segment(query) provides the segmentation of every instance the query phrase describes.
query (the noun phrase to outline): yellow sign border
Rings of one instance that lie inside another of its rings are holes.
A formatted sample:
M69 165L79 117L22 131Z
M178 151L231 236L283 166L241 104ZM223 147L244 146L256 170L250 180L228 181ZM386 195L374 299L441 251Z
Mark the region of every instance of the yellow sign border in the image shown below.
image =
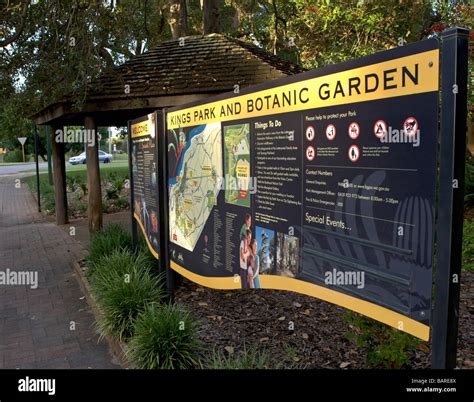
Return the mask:
M296 279L274 275L265 275L263 273L260 277L261 289L267 289L291 291L310 296L332 303L374 319L397 329L415 336L425 341L429 341L430 331L430 327L402 314L381 306L346 294L318 285ZM170 267L178 273L191 281L203 286L215 289L230 290L241 289L240 277L208 277L193 273L180 265L171 260Z
M149 241L144 227L138 215L134 212L133 215L138 224L141 229L144 236L146 242L150 251L153 255L155 258L159 260L159 255L154 249Z
M173 129L198 125L274 115L283 113L328 107L339 105L370 101L437 91L439 87L439 49L434 49L403 57L395 58L385 61L335 73L311 78L242 95L234 96L225 99L207 102L191 107L167 112L167 129ZM326 85L334 91L339 89L346 93L352 92L349 87L349 80L354 77L363 77L374 75L385 77L386 72L390 72L390 86L397 86L392 88L384 88L380 84L378 89L372 92L361 92L336 98L320 99L317 88ZM247 102L266 97L274 98L278 96L281 100L284 94L300 94L303 89L308 102L286 106L266 108L259 110L248 111L245 107ZM414 72L414 65L418 65L418 81L416 85L409 79L404 80L408 75L400 75L406 67L410 72ZM241 112L232 114L229 110L237 110L236 103L240 104ZM210 113L211 108L215 113Z

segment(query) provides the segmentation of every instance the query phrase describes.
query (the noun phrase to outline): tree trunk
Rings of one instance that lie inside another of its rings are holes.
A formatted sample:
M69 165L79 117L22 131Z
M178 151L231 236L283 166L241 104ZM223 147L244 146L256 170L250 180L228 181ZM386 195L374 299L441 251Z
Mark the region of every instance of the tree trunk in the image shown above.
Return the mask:
M168 23L169 23L173 39L177 39L188 35L188 20L187 11L186 0L170 0L170 11Z
M67 199L66 184L66 174L65 163L64 142L56 142L56 130L63 130L63 126L52 127L52 138L53 174L55 202L56 223L59 225L68 223Z
M98 145L97 127L93 117L87 116L85 119L84 125L86 130L93 130L93 135L87 138L95 138L94 144L87 144L86 150L87 166L88 206L88 214L89 232L94 233L102 229L102 204L101 187L100 172L98 155L99 143Z
M213 33L221 33L220 9L221 5L221 0L203 0L203 21L204 33L205 35Z
M273 21L274 25L273 30L274 30L273 35L274 35L273 42L273 55L277 55L278 34L278 12L276 2L276 0L271 0L272 5L274 14L273 17Z

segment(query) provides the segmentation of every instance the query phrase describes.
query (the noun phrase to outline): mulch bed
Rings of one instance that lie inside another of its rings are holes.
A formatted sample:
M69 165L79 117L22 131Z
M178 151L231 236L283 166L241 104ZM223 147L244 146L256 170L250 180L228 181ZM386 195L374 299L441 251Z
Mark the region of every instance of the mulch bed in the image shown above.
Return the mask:
M283 368L368 368L365 352L360 349L344 335L351 329L343 316L345 309L307 296L290 292L260 289L251 290L227 291L208 289L183 279L175 294L175 300L187 308L199 323L199 337L210 349L214 348L224 354L239 353L252 347L265 350L270 357L273 367ZM458 366L464 368L474 368L473 340L474 336L473 314L474 310L474 272L462 272L461 301L459 327ZM421 347L410 357L412 368L430 368L429 344L422 343ZM293 323L294 330L290 329Z

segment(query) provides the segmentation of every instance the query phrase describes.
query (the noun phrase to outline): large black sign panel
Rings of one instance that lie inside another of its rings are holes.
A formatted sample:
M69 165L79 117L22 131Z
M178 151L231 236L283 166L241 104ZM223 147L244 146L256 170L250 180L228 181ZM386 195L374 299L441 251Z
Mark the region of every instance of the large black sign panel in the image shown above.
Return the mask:
M267 288L291 290L320 298L364 314L422 338L428 339L431 300L438 107L439 50L436 39L423 42L276 81L238 94L217 97L203 102L169 110L167 114L169 219L171 267L190 279L213 288Z

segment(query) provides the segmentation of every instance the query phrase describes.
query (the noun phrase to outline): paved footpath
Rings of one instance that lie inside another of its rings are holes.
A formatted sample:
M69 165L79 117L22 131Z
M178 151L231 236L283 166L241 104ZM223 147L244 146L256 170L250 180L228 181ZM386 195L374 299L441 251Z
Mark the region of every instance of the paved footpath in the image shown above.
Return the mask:
M98 336L94 328L94 317L73 273L72 263L83 256L84 251L74 239L53 223L47 222L37 211L36 203L25 184L21 184L21 188L15 188L15 180L21 176L3 175L0 179L0 271L38 271L38 286L35 290L28 286L0 285L0 368L121 368L113 362L105 341L98 342ZM70 329L75 325L75 330Z

